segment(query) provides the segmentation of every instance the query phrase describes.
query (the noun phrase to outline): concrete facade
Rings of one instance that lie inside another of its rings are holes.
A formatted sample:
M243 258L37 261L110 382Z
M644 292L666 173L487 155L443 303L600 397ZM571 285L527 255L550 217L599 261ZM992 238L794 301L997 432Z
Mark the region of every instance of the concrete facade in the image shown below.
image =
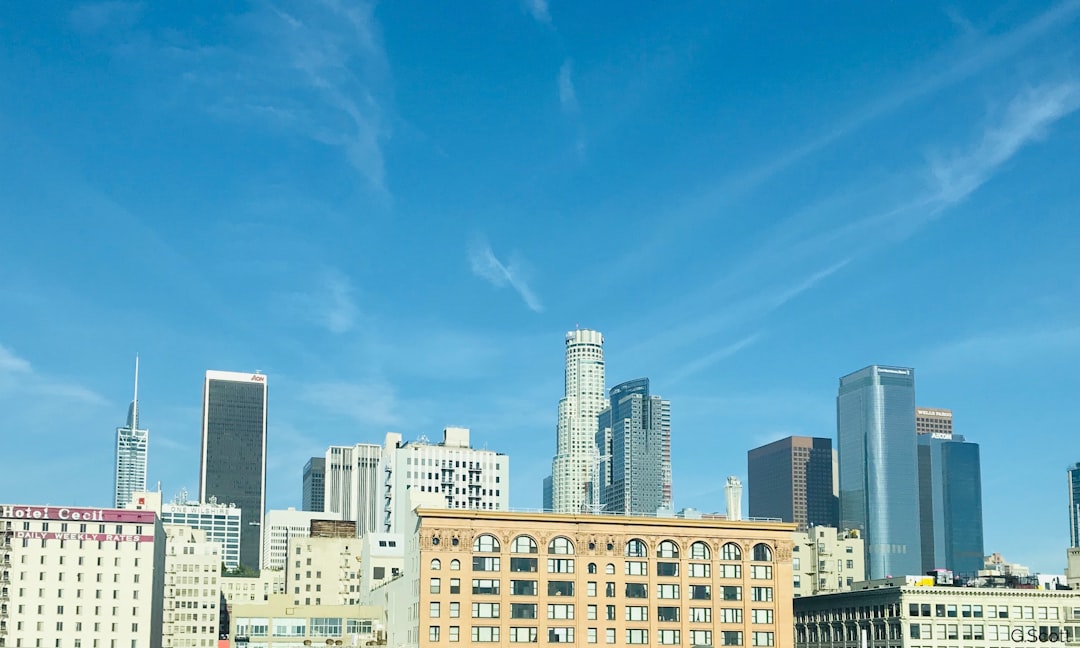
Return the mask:
M793 575L793 595L797 597L849 590L854 583L864 581L866 576L863 540L858 531L842 532L833 527L816 526L803 533L795 532L792 563Z
M201 647L215 647L219 634L219 623L221 591L221 551L219 543L207 541L205 532L184 526L166 525L166 542L162 644L164 648Z

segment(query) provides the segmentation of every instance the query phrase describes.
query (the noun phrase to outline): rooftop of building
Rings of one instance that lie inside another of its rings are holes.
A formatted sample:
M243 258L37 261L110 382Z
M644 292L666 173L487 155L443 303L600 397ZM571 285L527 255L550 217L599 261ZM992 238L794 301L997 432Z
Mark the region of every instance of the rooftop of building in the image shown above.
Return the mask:
M718 528L791 533L796 529L797 524L784 522L776 518L730 520L718 514L701 514L692 510L690 517L685 514L651 515L612 513L558 513L533 509L513 509L496 511L456 509L418 508L415 513L422 519L435 519L520 522L524 524L550 523L555 522L586 524L605 524L623 527L642 525L666 527L685 527Z

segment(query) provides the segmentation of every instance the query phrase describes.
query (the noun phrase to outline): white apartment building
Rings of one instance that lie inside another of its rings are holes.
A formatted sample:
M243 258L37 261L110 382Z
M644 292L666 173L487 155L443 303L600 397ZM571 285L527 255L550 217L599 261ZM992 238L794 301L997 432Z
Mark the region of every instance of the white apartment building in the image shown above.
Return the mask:
M796 597L851 590L853 583L866 580L864 542L858 530L840 531L834 527L812 526L805 533L795 532L792 558L793 594Z
M385 488L382 496L383 532L403 532L408 514L409 493L437 494L443 501L443 507L450 509L488 510L507 510L509 503L509 456L495 451L470 447L470 429L458 427L446 427L441 443L430 443L424 439L402 443L402 434L389 432L385 438L382 466Z
M0 647L125 648L160 648L163 616L163 588L166 538L162 525L153 511L0 504Z
M205 531L177 525L165 525L166 543L162 644L164 648L203 647L216 646L220 628L221 566L221 551L219 543L207 541Z
M994 588L933 585L933 578L908 576L855 583L851 591L794 598L795 648L951 648L965 646L1080 645L1080 591Z
M285 592L293 601L295 605L315 606L322 605L358 605L361 601L360 581L361 571L362 539L354 537L307 537L290 539L288 550L288 559L285 572Z
M602 333L596 331L580 329L566 333L564 397L558 402L557 449L552 464L551 503L545 502L556 513L579 513L599 510L599 465L600 457L596 444L596 435L598 431L598 416L609 404L605 386L605 370Z
M299 538L310 536L310 525L312 520L323 519L327 516L325 512L298 511L291 507L285 510L269 510L264 517L262 556L262 569L281 570L285 568L289 540L294 537Z
M334 519L356 521L357 535L361 536L368 532L383 530L383 480L381 467L383 447L375 444L357 444L353 446L330 446L325 455L324 512L331 514Z
M363 602L368 592L384 583L401 575L404 568L404 558L405 534L395 533L372 533L363 539L361 550L359 591Z
M256 604L268 601L272 595L285 593L285 570L262 570L258 576L225 576L220 581L221 591L229 607L238 604Z

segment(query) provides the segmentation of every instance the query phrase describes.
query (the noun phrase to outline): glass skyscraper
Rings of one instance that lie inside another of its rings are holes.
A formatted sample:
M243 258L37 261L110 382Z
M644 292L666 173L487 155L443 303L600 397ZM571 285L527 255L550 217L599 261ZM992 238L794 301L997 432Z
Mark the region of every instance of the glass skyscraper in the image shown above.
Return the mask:
M132 499L132 493L146 491L147 476L148 430L140 428L138 412L138 372L139 362L136 356L135 367L135 383L133 400L128 409L126 425L116 429L114 508L124 508Z
M200 502L205 504L213 497L219 504L234 505L241 510L240 566L254 570L259 570L263 518L265 506L267 403L267 379L266 375L215 371L207 371L204 386L200 480Z
M1080 463L1076 463L1073 468L1068 470L1069 496L1070 540L1070 547L1076 548L1080 548Z
M305 465L303 471L302 500L302 511L324 512L325 492L325 457L312 457Z
M982 568L984 560L980 454L979 444L964 441L964 436L947 433L935 433L918 435L920 510L920 526L922 537L923 573L938 568L951 570L958 575L973 576Z
M813 526L824 526L836 528L838 524L838 508L834 476L835 458L831 439L800 436L791 436L748 451L748 485L749 498L748 511L751 518L779 518L786 522L796 522L800 533Z
M616 385L609 392L609 406L599 414L596 442L601 457L599 475L601 511L652 516L660 508L670 508L672 504L670 498L670 403L649 392L649 379L641 378Z
M922 573L916 429L914 369L873 365L841 378L837 403L840 516L841 527L861 531L865 539L867 577L873 579Z

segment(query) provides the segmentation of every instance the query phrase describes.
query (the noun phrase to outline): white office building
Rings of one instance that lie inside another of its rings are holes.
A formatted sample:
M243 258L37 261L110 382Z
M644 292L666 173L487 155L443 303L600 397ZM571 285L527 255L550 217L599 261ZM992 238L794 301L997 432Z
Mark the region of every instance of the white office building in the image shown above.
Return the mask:
M240 541L242 534L241 509L231 505L219 504L213 500L204 504L194 503L187 501L187 492L183 490L174 498L173 503L162 503L160 492L149 492L135 493L128 508L139 510L149 510L158 513L163 523L186 526L204 531L208 541L217 543L221 548L221 560L228 569L237 569L240 564Z
M552 465L551 507L554 512L565 513L591 512L599 510L599 465L600 457L596 443L598 428L598 415L609 405L605 387L605 370L602 333L596 331L580 329L566 333L565 366L565 394L559 403L557 431L557 450Z
M849 591L854 583L864 581L866 576L863 538L858 530L840 531L834 527L812 526L805 532L795 532L792 559L793 585L793 596L797 597L836 592Z
M280 570L285 568L289 539L294 538L305 538L310 536L310 529L311 521L325 518L326 514L322 512L299 511L291 507L285 510L271 510L267 512L264 518L262 556L262 568Z
M219 637L221 584L220 583L221 549L219 543L208 541L204 531L176 525L168 525L164 528L166 535L164 598L164 617L162 629L162 644L164 648L205 647L215 646Z
M123 508L131 501L133 493L146 490L148 445L149 431L139 427L138 392L138 374L139 362L136 356L134 396L128 411L126 425L116 429L114 506L118 509Z
M375 444L357 444L353 446L330 446L325 457L325 477L324 512L332 514L333 519L355 521L358 535L362 536L369 532L383 530L383 481L381 467L383 447Z
M0 504L0 646L11 647L56 646L93 648L160 648L163 616L163 587L166 537L162 525L153 511Z
M470 447L470 429L449 426L443 430L443 437L441 443L431 443L424 439L402 443L401 433L387 433L383 460L384 490L382 500L384 532L405 532L405 521L408 515L409 494L421 493L438 495L447 509L506 510L509 504L509 456L495 451Z

